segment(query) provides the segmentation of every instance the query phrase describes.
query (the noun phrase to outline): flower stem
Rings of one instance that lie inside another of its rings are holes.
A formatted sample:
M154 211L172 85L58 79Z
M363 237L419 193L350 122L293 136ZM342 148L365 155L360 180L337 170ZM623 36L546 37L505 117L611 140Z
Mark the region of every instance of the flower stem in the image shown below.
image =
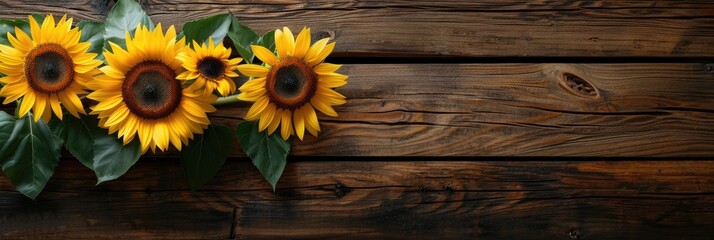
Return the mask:
M237 102L239 101L237 97L239 95L235 94L237 95L231 95L224 97L220 97L212 104L215 105L220 105L232 103Z

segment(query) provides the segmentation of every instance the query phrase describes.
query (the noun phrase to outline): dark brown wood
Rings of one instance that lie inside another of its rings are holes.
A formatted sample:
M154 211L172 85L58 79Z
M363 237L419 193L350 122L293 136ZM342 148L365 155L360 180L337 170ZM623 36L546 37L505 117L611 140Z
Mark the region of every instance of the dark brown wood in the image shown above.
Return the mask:
M16 191L4 174L0 173L0 239L32 238L213 239L281 239L285 238L398 239L712 239L714 230L714 104L714 3L703 1L499 1L386 1L372 0L262 1L240 0L198 1L182 0L140 0L155 22L180 25L185 21L229 11L260 33L286 25L296 30L305 26L313 27L313 38L331 37L338 43L333 56L349 63L339 71L350 76L348 85L338 90L348 97L348 104L338 107L339 119L319 115L323 131L319 139L309 136L302 142L294 140L291 156L276 193L246 158L230 158L214 180L197 192L190 192L178 160L172 157L145 157L122 178L96 186L95 174L73 159L63 159L44 191L33 202ZM78 20L102 20L115 0L22 1L0 0L0 18L26 17L30 13L68 14ZM211 116L214 122L236 127L249 106L246 102L223 106ZM404 64L400 61L437 63L444 59L451 64ZM243 156L237 144L233 156ZM385 61L393 64L364 64ZM174 151L159 156L176 156Z
M310 156L595 156L603 157L622 156L695 156L704 157L714 155L714 75L707 64L412 64L364 65L347 65L340 72L349 75L349 84L338 90L348 97L348 104L336 108L341 115L338 119L320 115L323 132L318 138L308 136L302 141L294 139L292 154ZM215 122L235 127L250 106L244 102L223 107L212 116Z
M57 172L41 195L34 202L14 191L5 177L0 177L0 238L11 239L20 237L39 238L45 236L56 238L115 238L210 239L234 237L240 239L309 238L323 237L353 239L375 238L408 239L517 239L706 239L714 234L714 161L688 161L673 159L666 161L556 161L549 159L530 161L423 161L417 159L407 162L361 161L290 161L275 194L247 159L229 160L217 177L201 190L191 193L188 189L177 161L166 159L142 159L127 175L116 181L96 186L93 173L72 159L62 160Z
M568 1L508 2L496 0L486 1L379 1L327 0L306 2L294 1L241 1L229 0L196 2L191 0L170 1L151 0L140 2L156 22L179 25L188 20L231 11L244 23L262 32L285 26L297 29L307 25L314 29L315 37L331 36L338 42L335 56L408 56L517 57L707 57L714 55L714 3L702 1L691 3L676 1ZM92 0L48 1L23 1L1 0L0 5L0 16L6 18L25 17L27 13L41 12L64 13L83 19L103 19L113 3L109 1Z

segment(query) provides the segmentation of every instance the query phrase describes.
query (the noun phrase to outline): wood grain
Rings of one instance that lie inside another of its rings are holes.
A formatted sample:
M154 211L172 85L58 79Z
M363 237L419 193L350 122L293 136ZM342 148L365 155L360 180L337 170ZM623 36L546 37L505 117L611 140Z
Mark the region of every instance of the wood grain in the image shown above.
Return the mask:
M332 37L338 42L334 56L367 56L390 57L400 56L425 57L437 56L446 57L704 57L714 56L714 3L704 1L689 3L678 1L506 1L361 1L347 0L295 1L235 1L149 0L140 2L156 22L179 25L186 21L220 13L232 12L246 24L262 32L285 26L297 29L307 26L313 27L315 37ZM75 0L56 2L35 0L29 1L0 0L0 16L7 18L24 17L27 13L40 12L65 13L81 19L103 19L114 1L88 0Z
M479 156L558 157L708 157L714 155L714 72L711 64L684 63L662 64L389 64L381 65L353 64L344 66L339 72L349 75L349 84L337 90L348 97L348 104L334 108L341 114L336 118L319 114L322 131L318 137L307 136L301 141L293 137L291 155L302 156L381 157ZM210 114L213 123L222 124L234 129L251 106L246 102L220 106L218 112ZM245 156L236 140L232 156ZM582 85L568 85L567 79L580 79ZM155 154L159 156L179 156L176 151ZM1 109L7 112L14 111L10 105Z
M347 104L336 108L341 115L336 119L319 114L323 131L318 138L308 136L302 142L294 139L292 154L310 156L572 156L595 156L599 157L628 156L662 157L673 156L702 157L714 155L714 74L708 64L419 64L373 65L356 64L344 66L339 72L349 75L349 84L338 90L349 98ZM250 106L246 102L222 107L213 116L213 122L235 127ZM588 92L582 84L581 91L573 90L564 82L564 75L588 82L593 88Z
M245 239L304 238L453 239L596 239L607 238L630 239L706 239L714 233L714 161L576 161L541 160L529 161L425 161L418 159L408 162L358 161L308 161L291 159L275 194L247 159L229 160L217 177L201 190L191 193L187 188L178 161L163 159L142 159L127 175L116 181L96 186L94 174L74 160L66 159L61 162L57 172L39 198L34 202L14 191L4 176L0 178L0 238L12 239L20 237L35 238L50 235L57 238L136 238L205 239L230 238Z

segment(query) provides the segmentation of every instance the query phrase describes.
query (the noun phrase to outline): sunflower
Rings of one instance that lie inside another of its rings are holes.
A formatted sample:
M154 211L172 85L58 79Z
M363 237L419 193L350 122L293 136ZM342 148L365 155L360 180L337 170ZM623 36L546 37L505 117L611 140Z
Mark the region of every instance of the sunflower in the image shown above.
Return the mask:
M286 140L290 135L295 134L302 140L306 128L312 135L317 136L320 128L314 108L329 116L338 117L332 106L345 104L345 97L332 89L346 84L347 76L334 72L342 66L322 62L334 50L334 42L328 44L329 38L322 39L311 45L310 28L304 28L295 39L292 32L285 26L282 31L276 29L275 36L277 56L263 46L251 45L254 54L266 65L244 64L238 66L238 70L243 74L255 78L248 81L239 88L240 92L237 99L254 102L244 118L250 121L259 120L259 127L260 131L267 129L271 135L280 124L282 138Z
M104 55L108 64L100 69L103 74L87 85L95 92L89 93L88 98L98 101L97 105L93 106L91 114L99 114L100 126L108 128L110 133L118 132L118 137L123 139L124 144L129 144L137 134L144 154L150 147L154 152L156 147L163 151L167 150L170 143L180 151L182 144L188 144L188 140L193 138L193 134L200 134L210 123L206 113L217 110L210 104L216 99L215 95L196 92L184 87L176 77L182 69L181 62L175 56L185 48L184 38L176 42L176 33L173 26L169 27L165 36L159 23L153 31L144 26L139 26L135 31L133 38L126 32L126 50L111 42L111 52L105 51Z
M87 53L90 43L79 41L81 32L78 28L72 28L73 19L63 16L55 26L55 18L51 14L46 16L41 27L32 16L29 17L30 35L15 26L15 35L7 34L8 41L12 46L0 45L0 72L6 74L0 80L5 86L0 91L0 96L5 97L4 104L23 98L19 108L19 116L24 116L32 109L35 122L42 118L46 123L50 120L53 112L59 119L63 118L61 104L65 107L71 115L77 117L81 114L86 114L78 94L86 94L85 87L98 72L97 68L102 62L94 58L98 55L94 53Z
M227 96L235 92L236 87L234 82L230 77L239 77L235 70L236 66L243 60L239 58L228 59L231 54L231 50L224 47L222 43L215 45L212 38L209 38L208 46L205 43L200 45L193 40L193 50L188 48L176 57L183 62L183 67L187 70L178 75L177 79L184 80L196 80L191 86L192 89L203 89L207 92L212 93L216 88L221 96Z

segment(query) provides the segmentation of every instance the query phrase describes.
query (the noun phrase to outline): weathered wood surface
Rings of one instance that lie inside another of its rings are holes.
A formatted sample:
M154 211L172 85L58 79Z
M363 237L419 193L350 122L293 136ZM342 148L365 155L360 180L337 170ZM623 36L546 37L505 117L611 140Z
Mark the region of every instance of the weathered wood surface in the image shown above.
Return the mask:
M0 178L0 238L9 239L21 237L40 238L47 236L60 239L107 237L114 238L208 239L229 238L245 239L306 238L326 237L352 239L423 239L709 239L714 228L714 161L683 161L555 161L548 159L529 161L414 161L408 162L358 161L310 161L306 158L289 163L275 195L247 159L236 159L228 162L219 175L200 191L192 193L187 189L178 161L166 159L143 159L126 175L117 181L95 186L93 173L72 159L63 160L46 189L34 202L12 190L6 178Z
M294 140L292 154L311 156L595 156L603 157L620 156L642 156L651 157L674 156L705 157L714 155L714 71L711 64L383 64L377 65L354 64L344 66L340 72L350 75L349 84L338 90L350 99L347 104L336 108L341 115L337 118L320 116L323 131L318 138L307 136L304 141ZM240 103L230 106L226 106L213 115L213 121L234 127L247 110L248 104ZM567 83L577 77L588 82L594 89L573 89ZM242 155L238 150L234 155Z
M304 142L296 141L276 194L246 158L230 159L216 178L196 193L190 192L176 158L144 158L121 179L97 186L93 173L72 159L64 159L42 194L33 202L14 190L5 176L0 173L0 239L33 238L273 239L278 238L427 239L710 239L714 234L714 60L714 3L706 1L423 1L331 0L309 1L237 1L143 0L142 5L157 23L174 24L218 13L232 12L246 24L263 32L286 25L294 29L311 26L315 37L333 37L338 43L333 60L348 62L340 72L350 75L349 84L339 90L350 99L346 105L337 108L340 118L320 116L323 132L319 138L307 137ZM66 13L78 19L102 20L112 5L113 0L23 1L0 0L0 18L26 17L30 13ZM241 103L223 107L211 120L235 127L249 106ZM437 63L443 60L452 64L405 64L400 61Z
M237 1L149 0L140 2L156 22L180 24L188 19L196 19L214 14L232 12L244 23L263 32L286 25L296 29L306 26L313 27L317 36L332 36L337 41L336 56L377 56L384 57L407 56L514 57L706 57L714 56L714 3L705 1L688 3L681 1L509 1L380 1L328 0L304 2L300 1ZM19 1L0 0L0 16L7 18L24 16L29 13L42 12L65 13L81 19L103 19L114 1L96 0L46 1L42 0Z

